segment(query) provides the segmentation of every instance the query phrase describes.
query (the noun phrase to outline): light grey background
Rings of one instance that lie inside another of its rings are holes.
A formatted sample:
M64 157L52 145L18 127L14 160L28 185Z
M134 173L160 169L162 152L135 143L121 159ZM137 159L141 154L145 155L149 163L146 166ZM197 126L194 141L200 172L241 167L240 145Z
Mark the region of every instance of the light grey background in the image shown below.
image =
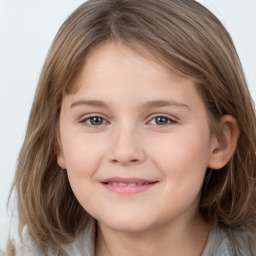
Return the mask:
M24 136L29 113L39 74L49 47L58 29L69 14L85 0L82 0L13 0L0 0L0 167L0 249L4 246L9 228L9 219L6 207L6 202L13 177L17 158ZM254 99L256 99L256 80L255 69L256 51L256 0L200 0L200 2L212 11L223 23L227 28L233 38L242 62L250 89Z

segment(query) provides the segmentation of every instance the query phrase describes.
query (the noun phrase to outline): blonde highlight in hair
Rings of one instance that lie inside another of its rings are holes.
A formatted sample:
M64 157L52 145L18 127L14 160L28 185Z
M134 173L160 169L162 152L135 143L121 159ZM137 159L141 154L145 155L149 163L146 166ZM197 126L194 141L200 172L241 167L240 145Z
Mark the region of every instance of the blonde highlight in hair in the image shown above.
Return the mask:
M63 97L74 89L72 85L83 66L87 55L98 46L108 40L116 41L135 47L135 42L147 48L154 53L162 63L179 74L190 78L196 81L198 89L208 109L210 128L216 133L221 141L221 133L218 128L218 123L223 115L228 114L236 118L239 126L240 135L236 151L232 158L226 166L220 170L207 170L202 192L199 210L203 218L212 225L217 224L228 230L232 238L232 231L246 231L248 235L256 233L256 193L255 189L256 171L255 155L256 149L256 122L252 99L248 90L241 65L233 43L227 31L220 22L211 12L195 1L188 0L90 0L79 7L64 23L56 36L44 65L38 84L29 119L26 136L19 157L16 173L12 188L16 191L18 206L20 235L25 225L38 244L46 252L50 245L56 245L61 249L64 245L69 243L86 227L89 216L76 199L69 184L66 172L58 167L55 152L59 115Z

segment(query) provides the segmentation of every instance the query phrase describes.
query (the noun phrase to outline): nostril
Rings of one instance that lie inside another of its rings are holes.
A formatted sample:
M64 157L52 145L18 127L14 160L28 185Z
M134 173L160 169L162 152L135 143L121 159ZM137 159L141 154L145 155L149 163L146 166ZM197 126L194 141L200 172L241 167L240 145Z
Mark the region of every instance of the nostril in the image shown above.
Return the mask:
M117 158L115 158L111 159L111 162L114 163L128 163L126 164L131 163L136 163L140 161L139 159L134 159L136 158L132 159L121 157Z
M127 147L121 149L116 147L109 152L107 156L109 161L114 164L120 163L121 164L137 164L144 161L145 159L145 154L141 149L140 151L138 150L133 149L127 146Z

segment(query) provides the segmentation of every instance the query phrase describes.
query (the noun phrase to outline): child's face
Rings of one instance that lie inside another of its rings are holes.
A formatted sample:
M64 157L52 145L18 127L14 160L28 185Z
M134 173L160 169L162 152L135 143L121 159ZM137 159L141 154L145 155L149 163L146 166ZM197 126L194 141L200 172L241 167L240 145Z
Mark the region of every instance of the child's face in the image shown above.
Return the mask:
M107 43L96 50L88 57L84 68L75 85L79 88L76 93L65 97L62 104L60 119L60 133L61 149L58 155L58 164L67 171L70 183L75 195L85 210L98 220L100 224L113 230L126 231L141 231L177 223L188 223L194 215L200 199L200 191L208 164L210 160L215 138L211 135L208 123L206 109L192 81L175 75L159 64L151 60L148 52L148 59L125 46L112 43Z

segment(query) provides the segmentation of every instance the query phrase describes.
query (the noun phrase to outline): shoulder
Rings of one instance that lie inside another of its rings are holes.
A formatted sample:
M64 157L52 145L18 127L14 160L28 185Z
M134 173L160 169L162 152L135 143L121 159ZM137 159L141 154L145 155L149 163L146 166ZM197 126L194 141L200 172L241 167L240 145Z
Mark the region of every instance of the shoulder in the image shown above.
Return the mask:
M35 241L27 229L26 227L22 234L23 237L22 242L19 237L15 237L11 239L11 248L10 253L6 253L4 254L0 252L0 255L9 256L46 256L44 255L51 256L58 256L56 255L63 256L94 256L94 247L96 227L96 223L94 220L90 220L87 226L84 231L80 233L72 243L63 247L61 251L56 247L51 246L47 252L47 254L44 253Z
M235 246L227 232L222 229L218 227L217 227L215 231L216 233L215 245L214 249L213 256L234 256L238 255L238 253L235 253ZM239 256L248 256L253 255L248 242L246 234L242 232L232 231L232 235L236 242L235 242L239 247L240 251L239 251Z
M45 254L38 245L30 234L26 227L23 231L22 236L22 241L19 237L11 238L11 239L9 243L11 248L9 248L11 252L4 255L9 256L35 256L45 256ZM53 248L50 248L47 254L49 256L57 255L56 252L57 251Z
M93 256L94 254L94 248L96 232L96 221L92 218L88 223L86 229L85 227L84 231L79 234L74 241L74 242L68 245L63 248L63 255L68 256L74 256L72 255L81 256Z

